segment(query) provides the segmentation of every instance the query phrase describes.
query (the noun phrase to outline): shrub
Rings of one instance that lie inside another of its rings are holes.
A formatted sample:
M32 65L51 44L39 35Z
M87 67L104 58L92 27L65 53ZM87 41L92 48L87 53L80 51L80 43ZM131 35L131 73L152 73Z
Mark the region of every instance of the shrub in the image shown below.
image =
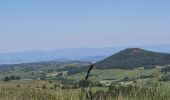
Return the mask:
M91 81L87 80L81 80L78 82L78 86L83 87L90 87L88 86L93 85Z
M18 87L20 87L20 85L15 86Z
M47 88L45 84L43 84L42 89L46 89Z

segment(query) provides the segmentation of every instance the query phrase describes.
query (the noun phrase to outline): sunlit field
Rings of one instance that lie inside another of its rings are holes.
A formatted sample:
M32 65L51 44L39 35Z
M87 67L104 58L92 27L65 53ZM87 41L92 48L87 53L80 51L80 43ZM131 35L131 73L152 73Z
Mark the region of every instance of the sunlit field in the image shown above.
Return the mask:
M25 81L20 82L6 83L5 85L1 85L4 83L1 83L0 96L0 100L169 100L170 96L170 84L168 83L159 82L155 80L154 81L153 83L149 85L145 84L137 84L124 86L122 85L113 85L109 87L91 87L74 89L70 88L65 89L57 88L55 89L49 87L51 86L45 83L47 82L39 81L29 81L23 82ZM47 86L48 87L42 88L43 85L41 84L46 84ZM23 85L18 86L16 85L22 82ZM34 84L38 85L35 88L34 86L33 88ZM23 83L25 83L25 85L24 85ZM30 84L30 88L29 86ZM39 88L38 86L39 84Z

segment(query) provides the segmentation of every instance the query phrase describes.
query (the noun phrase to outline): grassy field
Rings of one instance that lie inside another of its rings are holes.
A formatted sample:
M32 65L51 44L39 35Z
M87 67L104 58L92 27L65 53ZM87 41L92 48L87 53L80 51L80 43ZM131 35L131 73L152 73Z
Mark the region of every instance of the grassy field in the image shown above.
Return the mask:
M105 79L114 79L118 80L118 81L123 79L125 77L133 78L137 78L141 76L142 75L150 75L154 73L161 75L160 70L158 69L148 69L146 70L142 69L142 70L138 68L138 69L131 70L115 69L110 69L102 70L96 69L92 70L90 78L91 81L99 81ZM78 80L83 79L86 74L87 73L81 73L74 75L66 77L69 79Z
M104 87L95 87L89 88L69 89L53 89L45 88L47 89L28 87L29 86L39 85L45 84L49 84L45 81L39 81L28 80L24 80L20 81L14 81L5 83L3 82L0 83L1 84L0 93L0 100L169 100L170 96L170 84L168 83L165 84L167 85L159 85L161 84L157 81L153 82L152 86L146 87L145 86L140 84L136 84L137 87L128 86L126 87L122 86L114 87L113 88L109 90L108 88ZM20 86L22 87L16 87L17 84L24 84Z
M108 79L115 79L118 83L114 84L113 83L110 87L94 85L92 87L88 87L84 88L83 87L77 88L73 88L77 81L81 81L80 80L85 78L87 69L85 69L81 72L74 74L67 74L63 76L59 77L57 76L53 76L53 78L49 78L44 80L39 80L40 72L45 72L47 76L48 75L52 75L60 72L57 67L53 66L52 66L48 68L44 67L40 69L33 70L33 69L24 68L20 70L17 69L4 71L5 72L0 73L0 100L169 100L170 96L170 85L169 81L163 82L159 80L161 76L165 73L161 73L159 66L153 69L149 69L137 68L132 70L118 69L107 69L105 70L93 69L90 74L89 80L90 80L94 83L100 82L101 80ZM119 84L119 81L121 82L125 77L129 77L127 78L132 79L141 80L139 81L129 85L125 85ZM12 75L20 76L22 80L15 80L3 81L4 76L8 76ZM58 78L68 79L66 81L71 80L69 81L73 81L72 84L67 84L61 83L61 81L56 79ZM154 78L144 79L140 79L140 76L147 76L151 75L154 74L158 75L158 77ZM56 84L68 85L68 88L64 88L60 87L54 88L55 83ZM75 69L79 68L76 65ZM65 71L67 70L61 70L61 72ZM168 71L166 75L170 74ZM64 69L68 69L63 67L62 67ZM35 73L32 75L33 71Z
M83 93L81 89L66 89L56 88L58 89L50 88L54 86L55 81L52 82L54 83L49 83L49 81L35 80L13 80L11 81L5 82L1 81L0 84L0 100L80 100L80 97L85 99L85 96L84 91ZM92 91L95 92L100 89L105 91L109 88L102 87L104 88L98 87L94 87L93 86ZM45 83L46 87L45 89L42 88ZM19 84L19 88L18 86ZM88 91L88 88L87 89Z

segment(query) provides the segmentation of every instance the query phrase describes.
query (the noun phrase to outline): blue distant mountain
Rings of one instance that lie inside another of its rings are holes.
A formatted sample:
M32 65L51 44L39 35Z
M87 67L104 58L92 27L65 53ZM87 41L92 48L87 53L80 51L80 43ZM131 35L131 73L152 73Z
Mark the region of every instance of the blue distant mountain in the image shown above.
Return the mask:
M116 53L121 50L128 48L134 47L141 48L152 51L168 53L170 53L170 45L151 45L149 46L133 46L115 47L97 48L73 48L59 49L51 51L31 51L23 52L5 53L0 53L0 64L9 64L24 63L33 62L50 61L70 61L74 60L85 61L98 61L104 59L104 58L109 56L115 53Z

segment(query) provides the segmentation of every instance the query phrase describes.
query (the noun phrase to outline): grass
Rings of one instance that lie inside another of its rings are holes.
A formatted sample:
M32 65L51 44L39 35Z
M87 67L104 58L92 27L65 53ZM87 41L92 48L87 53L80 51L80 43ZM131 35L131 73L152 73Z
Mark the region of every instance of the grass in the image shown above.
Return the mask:
M163 83L160 82L155 79L151 82L153 83L147 86L146 86L143 84L136 84L133 86L113 86L113 87L109 89L105 87L94 87L90 88L74 89L48 89L50 88L45 89L39 88L35 88L27 87L27 85L36 85L34 84L40 85L47 81L32 81L34 80L26 81L15 81L3 83L1 81L0 96L0 100L169 100L170 96L170 84L169 82ZM21 87L16 87L17 84L21 83L20 84L22 83ZM3 85L1 84L7 84L5 85L1 86ZM47 83L46 83L47 85L49 84ZM7 87L10 86L12 87Z
M30 89L19 91L21 90L11 90L1 89L0 92L0 99L3 100L89 100L87 94L90 93L79 89L73 90L38 90ZM113 93L111 91L110 94L106 94L109 93L101 90L92 93L92 98L95 100L169 100L170 96L170 89L159 87L152 87L148 89L140 88L135 90L135 89L128 92L128 95L125 95L124 92Z
M60 91L62 90L58 91L55 91L55 92L51 90L37 90L31 89L19 91L15 90L9 90L1 89L0 92L0 99L7 100L78 100L78 95L74 95L79 93L75 93L79 91L62 91L64 90Z
M153 73L160 73L160 70L156 69L151 69L143 70L137 69L131 70L115 69L109 69L103 70L96 69L92 70L90 78L91 81L99 81L105 79L114 79L118 80L118 81L123 79L123 78L128 76L130 78L137 78L141 76L139 75L149 75ZM76 80L78 80L83 79L86 73L81 73L74 75L66 77L69 79Z
M4 82L5 81L0 81L0 100L169 100L170 96L170 82L160 82L155 79L151 80L152 83L145 85L144 83L140 82L136 83L132 86L114 86L111 90L107 87L94 87L90 88L74 89L51 89L49 88L54 87L54 84L58 82L53 80L52 84L48 82L50 81L36 80L15 80ZM96 70L92 70L90 80L94 81L99 81L103 79L109 79L107 78L113 79L120 80L127 76L130 78L136 78L140 76L141 75L149 75L153 73L157 73L161 76L160 70L156 69L149 69L145 70L137 69L132 70L114 69L100 70L94 69ZM86 73L80 73L75 75L67 76L66 78L76 81L83 79ZM46 89L42 89L42 88L44 84L46 85ZM18 73L16 74L20 75L22 74ZM19 87L16 86L19 85Z

